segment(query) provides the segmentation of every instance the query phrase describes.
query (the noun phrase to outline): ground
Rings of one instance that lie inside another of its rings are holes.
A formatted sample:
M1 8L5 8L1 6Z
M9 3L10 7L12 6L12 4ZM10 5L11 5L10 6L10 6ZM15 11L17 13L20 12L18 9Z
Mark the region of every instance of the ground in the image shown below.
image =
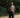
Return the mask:
M14 18L20 18L20 15L14 15ZM9 18L9 16L2 16L4 17L1 16L0 18Z

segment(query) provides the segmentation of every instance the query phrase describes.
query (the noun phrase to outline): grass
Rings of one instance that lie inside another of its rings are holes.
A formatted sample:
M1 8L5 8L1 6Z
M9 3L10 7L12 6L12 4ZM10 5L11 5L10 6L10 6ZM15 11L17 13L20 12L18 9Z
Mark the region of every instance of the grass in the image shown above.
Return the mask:
M20 13L15 13L15 15L16 15L20 14Z

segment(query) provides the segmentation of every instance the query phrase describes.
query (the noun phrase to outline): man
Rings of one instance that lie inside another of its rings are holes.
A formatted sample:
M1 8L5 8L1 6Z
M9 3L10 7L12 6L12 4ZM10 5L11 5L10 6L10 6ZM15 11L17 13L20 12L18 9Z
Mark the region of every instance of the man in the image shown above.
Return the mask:
M14 7L13 2L11 2L11 6L9 12L9 18L11 18L12 15L12 18L14 18L15 9L15 5Z

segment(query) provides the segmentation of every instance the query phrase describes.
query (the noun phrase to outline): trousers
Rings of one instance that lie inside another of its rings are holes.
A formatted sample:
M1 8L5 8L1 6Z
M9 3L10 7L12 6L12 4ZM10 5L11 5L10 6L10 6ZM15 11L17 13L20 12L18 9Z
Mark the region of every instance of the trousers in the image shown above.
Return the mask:
M14 18L14 15L12 11L10 11L9 16L9 18L11 18L12 15L12 18Z
M9 18L11 18L11 15L12 17L13 18L14 18L14 15L13 14L8 16L10 17Z

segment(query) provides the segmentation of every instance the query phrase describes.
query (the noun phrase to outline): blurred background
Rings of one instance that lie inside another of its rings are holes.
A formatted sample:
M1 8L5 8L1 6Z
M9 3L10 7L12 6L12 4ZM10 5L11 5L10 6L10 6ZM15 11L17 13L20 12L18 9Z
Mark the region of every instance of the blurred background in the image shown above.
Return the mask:
M0 0L0 16L4 16L8 15L8 8L10 5L11 1L13 1L16 9L15 12L15 14L20 14L20 0Z

